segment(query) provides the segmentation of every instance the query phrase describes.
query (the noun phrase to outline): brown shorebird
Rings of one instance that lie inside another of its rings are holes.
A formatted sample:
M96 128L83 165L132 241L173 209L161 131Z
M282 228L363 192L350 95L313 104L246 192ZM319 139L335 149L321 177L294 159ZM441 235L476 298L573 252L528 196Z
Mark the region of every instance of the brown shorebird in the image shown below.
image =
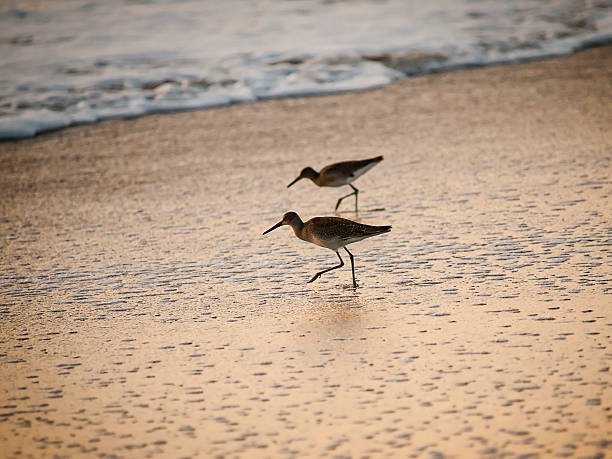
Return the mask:
M310 167L304 168L298 177L286 187L290 187L300 179L307 178L311 180L317 185L323 187L336 187L348 185L353 189L353 192L338 199L335 209L336 212L342 200L353 195L355 196L355 212L358 212L358 194L359 190L354 186L351 183L378 163L383 160L383 155L378 157L362 160L341 162L332 164L325 167L318 173Z
M351 252L345 246L364 239L391 231L391 226L372 226L358 223L347 219L336 217L316 217L305 222L294 212L286 212L282 220L263 233L264 235L283 225L290 225L298 238L335 251L340 261L339 265L326 269L315 274L307 283L313 282L326 272L343 267L344 263L338 251L343 246L350 258L353 278L353 287L357 288L354 265L354 258Z

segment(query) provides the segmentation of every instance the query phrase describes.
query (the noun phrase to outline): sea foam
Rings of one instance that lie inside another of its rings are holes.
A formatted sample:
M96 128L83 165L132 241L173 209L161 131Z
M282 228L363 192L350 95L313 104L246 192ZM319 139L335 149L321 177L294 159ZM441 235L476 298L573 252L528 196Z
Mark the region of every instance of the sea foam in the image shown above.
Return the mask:
M108 0L102 3L85 0L50 0L44 3L0 6L0 139L14 139L32 136L40 132L111 118L140 116L149 113L204 108L272 98L325 94L379 87L406 76L475 65L487 65L566 54L581 48L612 41L612 8L604 1L561 0L556 2L487 0L476 2L468 0L408 1L404 0L333 2L266 0L258 2L227 1L221 2Z

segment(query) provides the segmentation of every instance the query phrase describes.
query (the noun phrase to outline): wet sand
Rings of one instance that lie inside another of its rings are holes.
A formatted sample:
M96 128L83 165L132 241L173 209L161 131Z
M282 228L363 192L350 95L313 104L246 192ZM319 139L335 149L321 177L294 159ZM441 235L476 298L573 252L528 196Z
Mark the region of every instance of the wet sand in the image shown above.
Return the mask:
M0 388L0 441L4 457L601 457L612 452L611 328L612 324L612 95L611 46L546 61L422 76L364 93L281 100L78 127L19 142L0 144L1 181ZM313 284L305 283L315 272L338 263L333 252L299 241L287 227L262 236L288 209L306 218L331 214L337 198L351 190L320 189L305 180L286 190L286 186L304 166L320 167L333 161L382 155L386 159L354 183L360 190L360 216L353 214L351 198L342 203L341 216L372 224L392 224L392 232L352 245L360 288L352 290L350 266L325 274Z

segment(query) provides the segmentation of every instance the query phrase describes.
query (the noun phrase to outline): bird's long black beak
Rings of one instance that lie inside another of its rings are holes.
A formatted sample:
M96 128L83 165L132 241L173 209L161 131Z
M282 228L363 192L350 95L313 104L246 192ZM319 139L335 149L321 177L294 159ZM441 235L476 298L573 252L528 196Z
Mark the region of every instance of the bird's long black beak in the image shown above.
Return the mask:
M297 178L292 181L288 186L287 184L287 188L291 187L294 184L302 178L303 177L299 176Z
M264 235L274 230L283 225L283 221L279 222L264 232L263 235Z

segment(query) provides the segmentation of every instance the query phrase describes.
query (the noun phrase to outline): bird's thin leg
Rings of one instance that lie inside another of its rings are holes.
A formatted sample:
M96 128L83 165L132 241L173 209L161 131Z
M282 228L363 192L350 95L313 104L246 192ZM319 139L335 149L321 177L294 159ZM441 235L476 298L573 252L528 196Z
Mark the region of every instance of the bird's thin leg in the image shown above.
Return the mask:
M357 282L356 284L355 273L354 262L354 258L351 252L345 246L344 248L349 255L351 262L352 273L353 279L353 286L354 288L358 287Z
M354 191L338 199L335 209L336 212L342 200L353 195L357 196L358 191L353 185L349 184Z
M340 261L340 264L336 266L326 269L315 274L307 283L310 283L314 281L319 278L322 274L330 271L336 269L340 268L344 266L344 263L337 250L336 253Z
M348 185L354 190L355 200L355 213L358 213L358 196L359 190L351 184Z

